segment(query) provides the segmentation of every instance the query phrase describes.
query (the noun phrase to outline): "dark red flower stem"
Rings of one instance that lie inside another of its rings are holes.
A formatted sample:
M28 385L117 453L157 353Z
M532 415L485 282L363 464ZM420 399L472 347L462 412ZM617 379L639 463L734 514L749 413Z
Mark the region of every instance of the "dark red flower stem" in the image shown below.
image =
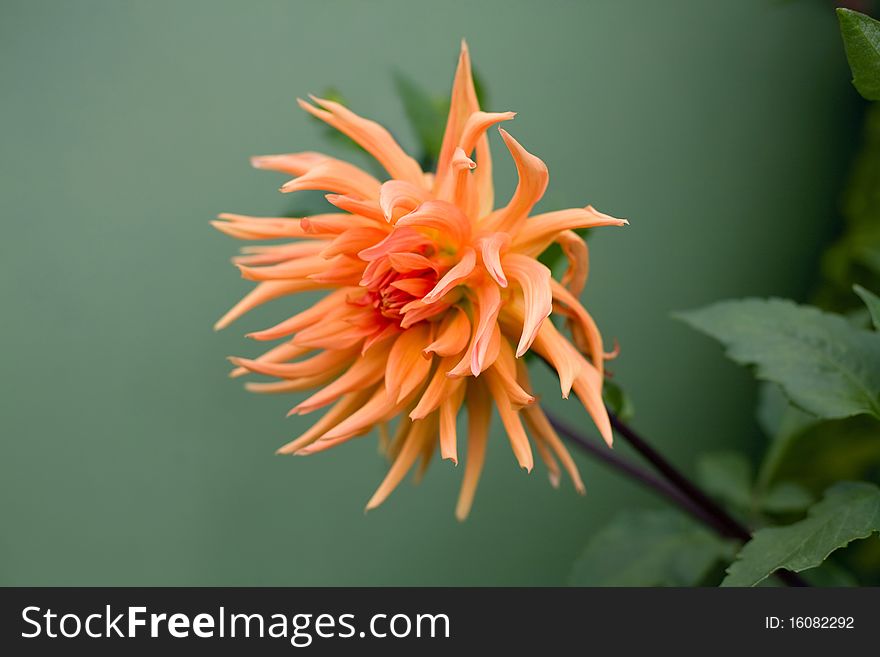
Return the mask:
M638 433L609 410L612 427L633 448L661 475L660 479L616 455L611 456L610 451L598 445L549 413L548 418L557 431L582 450L618 471L653 489L723 536L745 542L751 539L751 532L669 462ZM793 587L805 587L809 584L799 574L786 570L779 570L774 574L787 585Z
M725 529L717 520L687 498L675 488L662 479L617 454L603 445L599 445L581 435L566 423L548 413L548 418L551 424L558 433L600 462L659 494L684 510L697 520L702 523L710 526L720 533L725 535Z

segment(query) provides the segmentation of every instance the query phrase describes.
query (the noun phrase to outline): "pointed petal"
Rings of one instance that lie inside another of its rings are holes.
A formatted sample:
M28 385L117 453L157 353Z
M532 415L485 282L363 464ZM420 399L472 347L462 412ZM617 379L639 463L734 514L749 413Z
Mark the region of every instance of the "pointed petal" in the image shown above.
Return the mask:
M380 185L379 181L357 167L343 161L329 159L320 163L303 175L287 182L279 190L284 193L289 193L306 190L315 190L359 197L366 199L375 199L379 197Z
M514 240L514 248L529 255L537 256L553 242L559 233L567 230L582 229L606 226L626 226L629 222L625 219L620 219L601 213L589 205L584 208L575 208L540 214L529 218L523 223Z
M484 267L496 283L504 289L509 285L502 266L502 250L506 248L510 243L510 236L506 233L493 233L479 240Z
M417 185L422 185L424 180L422 171L417 162L406 154L386 129L377 123L359 116L342 105L333 101L311 97L320 109L298 98L299 107L345 134L371 154L388 172L391 178L407 181Z
M469 514L484 462L492 411L492 404L482 380L468 381L467 399L468 419L467 452L461 490L456 508L456 518L462 522Z
M450 311L440 323L435 340L425 349L426 353L434 353L440 356L455 356L461 353L467 346L471 333L471 325L466 313L460 308L456 308L455 311Z
M507 433L513 452L520 466L529 472L533 469L534 462L532 452L519 413L513 409L503 384L498 375L495 367L486 370L486 380L500 417Z
M583 495L586 490L576 464L564 444L555 431L538 403L526 408L522 411L527 426L536 438L536 445L543 440L559 459L572 481L577 492Z
M421 204L412 212L400 218L397 222L396 226L414 226L435 229L444 237L448 236L457 245L465 243L470 235L471 222L465 214L455 205L446 201L438 200L430 200Z
M354 392L343 397L317 422L296 439L286 444L277 450L275 454L293 454L317 440L329 430L336 426L340 421L349 416L356 409L362 406L373 392L368 389Z
M524 309L523 331L516 352L516 356L521 357L528 351L544 321L552 313L551 273L549 269L537 260L520 255L511 253L505 257L504 263L511 276L520 286L523 293Z
M489 216L486 221L486 229L508 232L514 232L514 227L524 220L536 203L541 199L548 184L549 176L547 168L543 161L528 152L511 136L504 129L499 129L503 139L511 153L516 167L519 178L518 184L510 201L506 206Z
M430 370L432 362L432 357L426 358L422 351L429 344L431 327L426 323L421 323L403 332L395 341L388 355L385 371L385 383L389 396L399 401L406 397L420 385L424 384Z
M441 298L453 288L463 282L473 271L476 264L476 255L473 249L467 247L462 252L461 258L458 263L448 270L446 274L440 279L432 291L427 294L422 300L427 304L433 303Z
M455 148L459 145L467 119L475 112L479 110L479 106L472 76L469 52L466 44L463 41L453 84L450 102L450 109L438 159L437 172L434 183L435 191L441 188L446 177L451 174L450 164Z
M381 188L379 200L380 206L386 220L391 223L402 215L414 210L422 203L429 200L430 196L424 188L403 180L391 180L384 183ZM401 210L401 212L394 211Z
M447 393L440 403L439 418L439 430L441 459L450 459L457 465L458 461L457 446L457 416L465 396L466 384L463 379L447 379Z
M385 478L366 506L366 510L374 509L384 501L403 479L414 463L423 448L426 441L433 440L433 424L430 419L426 419L413 422L401 449Z
M263 282L258 285L246 295L218 321L214 324L214 330L221 330L251 310L272 300L280 297L310 290L320 289L322 285L313 281L303 280L280 280Z

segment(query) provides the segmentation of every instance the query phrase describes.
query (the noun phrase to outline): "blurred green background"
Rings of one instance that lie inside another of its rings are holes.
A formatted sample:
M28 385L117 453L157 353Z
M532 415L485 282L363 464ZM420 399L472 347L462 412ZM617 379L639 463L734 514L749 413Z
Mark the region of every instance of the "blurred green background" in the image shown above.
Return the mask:
M757 0L649 2L414 2L4 1L0 5L0 201L3 216L0 333L4 351L0 396L3 448L0 464L0 583L24 585L508 585L561 585L587 537L614 511L648 499L641 490L578 455L589 495L551 489L540 466L530 477L519 470L497 425L472 516L462 525L452 517L461 471L436 462L420 487L404 484L383 507L365 516L362 508L386 470L372 437L307 459L274 457L274 449L302 431L311 418L283 418L293 398L251 396L227 378L226 355L258 353L243 334L292 312L283 301L214 335L210 325L250 287L227 262L238 244L210 229L207 222L220 211L271 214L288 211L291 199L276 193L281 178L249 169L248 155L314 149L342 152L294 104L295 97L334 86L364 115L382 121L412 146L391 76L398 70L439 94L449 88L460 37L466 37L494 109L519 111L510 132L548 163L552 177L544 208L589 204L633 222L626 230L603 229L591 238L592 270L584 298L609 340L618 337L623 353L611 368L636 401L636 424L686 470L699 449L729 445L757 449L751 376L723 360L718 348L669 318L670 312L729 297L772 294L803 298L813 280L818 251L835 229L837 194L851 155L857 107L830 2ZM590 422L575 402L556 401L552 379L542 373L539 385L549 406L586 427ZM513 188L513 168L494 139L501 199Z

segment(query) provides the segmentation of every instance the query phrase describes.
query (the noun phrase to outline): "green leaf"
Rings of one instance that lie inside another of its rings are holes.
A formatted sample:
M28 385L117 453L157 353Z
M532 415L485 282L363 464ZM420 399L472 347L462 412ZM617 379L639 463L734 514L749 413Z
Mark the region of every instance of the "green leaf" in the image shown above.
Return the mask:
M853 74L853 84L862 96L869 100L880 100L880 22L858 12L846 9L836 9L847 58Z
M721 586L755 586L781 568L797 572L819 566L831 553L857 539L863 539L880 530L880 487L864 482L843 482L827 490L824 498L810 509L807 518L791 525L761 529L755 532L752 538L742 549L727 571L728 575Z
M706 453L698 460L696 469L698 482L712 496L741 510L748 509L751 504L752 472L751 466L747 458L741 453L730 451Z
M603 397L606 404L616 416L625 421L631 420L635 413L635 408L633 402L629 396L620 385L610 379L606 378L603 384Z
M858 285L854 285L853 289L858 296L862 299L869 311L873 325L876 330L880 330L880 298L866 289Z
M401 73L397 73L394 77L395 86L403 104L404 110L416 136L421 150L421 159L423 166L436 162L440 151L448 110L448 100L442 97L435 97L428 93L415 82Z
M731 545L676 511L668 510L624 512L594 535L575 564L569 582L575 586L693 586L699 584L719 561L731 559Z
M801 408L822 418L839 418L868 413L880 418L880 336L852 326L841 316L824 313L813 307L799 306L788 300L776 299L745 299L719 303L678 316L690 325L725 344L728 356L738 363L756 365L758 378L779 384L791 400Z

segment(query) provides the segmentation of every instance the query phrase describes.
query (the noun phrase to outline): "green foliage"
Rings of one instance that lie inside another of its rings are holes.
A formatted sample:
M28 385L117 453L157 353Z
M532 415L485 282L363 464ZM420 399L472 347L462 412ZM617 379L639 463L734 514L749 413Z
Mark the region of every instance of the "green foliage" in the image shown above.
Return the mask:
M781 568L797 572L819 566L831 553L857 539L863 539L880 530L880 487L864 482L843 482L831 487L820 502L811 507L805 519L784 527L772 527L758 530L740 552L728 572L721 586L755 586Z
M731 545L681 514L668 509L661 510L626 512L619 515L609 524L594 535L575 564L569 582L575 586L693 586L701 584L718 563L731 559Z
M761 512L774 515L794 514L804 511L814 500L813 495L804 487L791 481L780 481L766 488L756 488L753 478L752 466L747 458L742 453L731 451L706 453L697 461L697 479L702 488L715 498L735 510L753 515Z
M397 73L394 77L395 87L404 107L404 110L418 142L421 153L421 162L424 169L432 169L439 155L449 108L449 97L432 95L427 92L414 81L401 73Z
M721 341L726 347L728 355L738 363L757 366L757 378L778 383L791 400L800 407L822 418L840 418L866 413L880 418L880 336L854 327L841 317L779 299L746 299L717 303L702 309L684 313L678 316L695 328Z
M603 398L606 404L614 414L624 421L631 419L635 413L635 408L631 398L618 383L611 379L605 379L603 386Z
M866 289L858 285L854 285L854 290L864 302L869 311L873 325L876 330L880 330L880 297L878 297Z
M743 454L732 451L706 453L701 456L697 463L697 479L704 490L717 499L726 503L740 510L745 510L750 508L752 504L752 470L747 458Z
M857 283L868 289L880 291L880 104L873 104L868 108L863 133L862 146L843 196L842 213L845 223L843 236L823 254L821 265L822 282L814 299L815 304L828 310L843 311L856 307L859 301L852 293L852 283Z
M842 8L837 10L838 18L848 61L853 74L853 84L862 96L870 100L880 100L880 22L858 12Z

